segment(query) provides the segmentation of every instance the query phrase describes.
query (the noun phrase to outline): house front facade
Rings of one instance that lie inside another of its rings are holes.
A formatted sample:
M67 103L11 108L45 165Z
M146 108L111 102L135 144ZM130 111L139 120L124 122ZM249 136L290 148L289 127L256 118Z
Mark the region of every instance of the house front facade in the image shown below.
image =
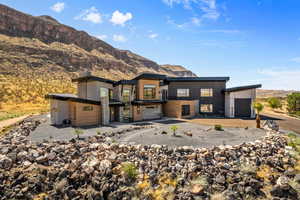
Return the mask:
M114 81L94 76L89 73L86 73L78 78L71 80L77 83L77 95L69 94L49 94L45 97L50 99L50 104L51 124L56 125L69 124L73 126L102 125L106 125L112 122L130 122L159 119L163 117L185 118L198 117L210 117L214 116L225 117L254 117L255 113L251 105L255 99L256 95L256 89L262 85L252 85L233 88L226 88L226 84L229 80L229 77L169 77L164 75L148 73L144 73L130 80L126 80Z

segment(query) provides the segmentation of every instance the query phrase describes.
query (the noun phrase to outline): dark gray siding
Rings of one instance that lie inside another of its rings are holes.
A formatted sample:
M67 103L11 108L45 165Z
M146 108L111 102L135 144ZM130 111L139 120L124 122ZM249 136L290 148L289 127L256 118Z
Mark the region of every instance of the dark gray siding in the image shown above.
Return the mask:
M224 115L225 109L225 96L223 92L222 92L226 87L226 82L224 81L218 81L204 82L200 81L202 82L171 82L169 83L168 92L168 98L171 99L185 99L198 100L199 98L199 104L213 104L213 114L219 114ZM190 97L188 98L177 98L177 89L187 89L187 87L190 91ZM212 88L213 90L213 97L200 97L200 89L202 88Z

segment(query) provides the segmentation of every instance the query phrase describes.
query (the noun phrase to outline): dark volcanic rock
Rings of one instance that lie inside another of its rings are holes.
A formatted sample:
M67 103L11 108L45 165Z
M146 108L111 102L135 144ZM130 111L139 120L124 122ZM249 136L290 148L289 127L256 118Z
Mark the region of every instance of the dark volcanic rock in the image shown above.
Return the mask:
M291 169L297 162L286 150L287 139L279 135L271 135L266 137L261 141L233 146L217 147L210 149L183 147L173 149L166 146L156 145L129 145L106 142L107 133L81 140L76 140L71 142L63 141L44 142L35 144L27 140L27 135L41 123L32 119L27 119L0 140L0 190L0 200L9 199L135 199L156 199L216 199L220 198L233 200L240 199L264 199L270 194L276 199L298 199L299 193L289 184L291 180L297 183L299 177L294 173L285 173L286 169ZM262 172L257 173L259 169L266 169ZM260 162L256 162L259 156ZM271 188L268 192L265 188ZM272 175L268 170L272 171Z

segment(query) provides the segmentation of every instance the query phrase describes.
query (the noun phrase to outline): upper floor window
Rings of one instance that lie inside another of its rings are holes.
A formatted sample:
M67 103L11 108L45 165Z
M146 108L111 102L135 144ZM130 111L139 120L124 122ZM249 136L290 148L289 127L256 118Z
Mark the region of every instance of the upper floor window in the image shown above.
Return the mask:
M154 85L144 85L144 99L155 99L156 95L156 86Z
M130 101L130 89L123 89L123 95L122 93L123 101L128 102Z
M200 96L203 97L212 97L213 95L213 89L211 88L201 88L200 91Z
M177 89L177 97L189 97L189 89Z
M109 93L109 90L106 88L100 88L100 97L108 97Z

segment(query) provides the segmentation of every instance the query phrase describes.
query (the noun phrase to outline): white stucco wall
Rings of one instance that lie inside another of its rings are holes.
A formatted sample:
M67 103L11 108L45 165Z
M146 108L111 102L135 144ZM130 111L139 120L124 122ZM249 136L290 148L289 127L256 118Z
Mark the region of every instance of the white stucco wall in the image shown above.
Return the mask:
M225 116L228 117L232 118L236 116L234 116L235 111L234 104L236 98L251 98L251 104L255 101L256 97L256 89L251 89L247 90L232 92L226 92L225 97ZM255 111L251 106L251 117L255 117Z
M56 125L61 125L65 119L69 119L69 102L67 101L62 101L54 99L51 99L50 102L50 106L51 124Z

